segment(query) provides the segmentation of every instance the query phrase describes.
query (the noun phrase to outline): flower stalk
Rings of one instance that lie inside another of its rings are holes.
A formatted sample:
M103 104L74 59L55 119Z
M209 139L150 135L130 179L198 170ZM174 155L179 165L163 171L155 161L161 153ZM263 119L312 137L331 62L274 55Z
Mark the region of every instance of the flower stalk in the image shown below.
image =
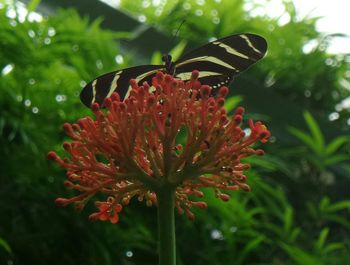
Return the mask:
M159 240L158 244L159 248L159 265L176 265L176 250L175 227L175 218L174 214L175 200L175 188L168 185L166 185L157 193L158 211L158 236Z

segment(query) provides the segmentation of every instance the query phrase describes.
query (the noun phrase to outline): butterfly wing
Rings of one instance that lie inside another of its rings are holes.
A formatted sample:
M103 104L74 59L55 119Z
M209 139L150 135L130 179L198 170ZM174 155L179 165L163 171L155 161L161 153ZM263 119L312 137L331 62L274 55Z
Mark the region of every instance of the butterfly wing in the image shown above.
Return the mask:
M207 84L211 86L215 89L224 85L228 85L232 81L233 77L237 75L248 68L259 60L264 57L267 49L267 44L264 38L254 34L246 33L229 36L209 43L186 54L175 62L176 73L175 76L185 81L189 79L193 70L199 70L199 79L202 84Z
M104 99L110 96L114 92L118 92L122 100L128 97L131 88L129 84L130 79L135 79L139 85L146 81L146 82L151 83L152 77L160 70L165 70L164 65L142 65L108 73L100 76L95 79L89 83L85 86L80 94L80 98L83 103L89 108L92 104L96 102L102 107Z
M267 44L264 38L254 34L246 33L234 35L211 42L182 56L179 60L175 62L175 76L183 80L189 80L193 70L199 70L199 79L203 84L207 84L211 86L215 89L224 85L228 85L236 75L248 68L259 60L265 55L267 48ZM149 83L158 70L166 71L166 66L162 65L144 65L124 69L99 76L84 87L80 95L81 100L87 107L96 102L102 105L105 98L110 96L114 91L118 92L121 98L124 99L128 97L131 88L129 84L129 79L136 79L137 83L141 84L145 81Z

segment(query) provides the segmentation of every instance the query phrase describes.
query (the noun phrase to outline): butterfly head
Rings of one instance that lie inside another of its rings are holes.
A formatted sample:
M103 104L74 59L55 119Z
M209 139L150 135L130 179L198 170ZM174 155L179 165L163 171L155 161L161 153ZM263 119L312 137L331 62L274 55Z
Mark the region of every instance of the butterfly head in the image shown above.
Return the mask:
M168 54L163 54L162 56L162 60L166 65L172 62L172 56Z
M173 62L172 61L172 56L168 54L163 54L162 59L162 60L164 63L166 70L167 73L170 74L174 74L175 69L174 66Z

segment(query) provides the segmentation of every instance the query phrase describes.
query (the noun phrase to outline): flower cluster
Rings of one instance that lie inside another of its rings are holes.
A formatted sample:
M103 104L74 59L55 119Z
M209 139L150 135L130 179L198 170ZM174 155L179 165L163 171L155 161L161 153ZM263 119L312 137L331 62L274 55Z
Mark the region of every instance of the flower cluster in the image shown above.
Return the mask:
M262 123L249 121L250 132L248 136L240 126L243 118L244 108L238 108L230 119L223 107L228 91L228 87L221 87L214 97L210 87L202 84L198 81L198 71L194 71L190 80L185 82L159 71L153 79L151 88L146 82L140 87L133 79L130 83L129 97L122 101L116 92L104 101L105 111L95 102L91 107L95 115L95 119L88 117L81 119L75 124L65 124L64 129L72 141L62 146L69 154L68 158L61 158L54 152L49 152L48 157L67 170L67 179L64 184L69 188L79 191L80 194L72 198L57 198L56 203L60 205L66 205L74 202L78 208L82 208L91 197L98 193L106 194L106 202L97 202L98 212L91 214L90 219L109 220L113 223L118 222L118 215L124 205L128 204L131 198L136 197L150 206L157 203L157 192L166 185L175 187L175 205L180 214L184 213L191 219L195 218L190 208L194 206L202 208L208 207L205 202L192 199L204 197L201 188L212 188L218 198L227 201L231 197L225 192L240 189L250 191L243 171L249 168L248 164L241 163L241 159L253 155L263 155L264 151L250 147L257 141L266 142L270 133Z

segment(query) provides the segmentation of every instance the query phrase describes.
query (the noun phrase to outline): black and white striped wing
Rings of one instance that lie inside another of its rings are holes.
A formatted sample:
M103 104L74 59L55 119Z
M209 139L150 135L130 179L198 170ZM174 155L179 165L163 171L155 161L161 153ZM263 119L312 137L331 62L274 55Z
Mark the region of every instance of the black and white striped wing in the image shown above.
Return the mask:
M139 85L146 81L146 82L151 83L152 77L160 70L165 70L164 65L142 65L108 73L100 76L86 85L80 94L80 98L83 103L89 108L92 104L96 102L102 107L104 99L110 96L114 92L118 92L121 98L122 99L127 98L130 92L131 88L129 84L130 79L135 79Z
M246 33L229 36L209 43L184 55L180 59L175 62L176 71L175 76L183 80L187 80L190 78L192 70L198 70L200 83L209 85L216 89L224 85L228 85L236 75L245 70L262 58L264 57L267 49L267 41L262 37L254 34Z

